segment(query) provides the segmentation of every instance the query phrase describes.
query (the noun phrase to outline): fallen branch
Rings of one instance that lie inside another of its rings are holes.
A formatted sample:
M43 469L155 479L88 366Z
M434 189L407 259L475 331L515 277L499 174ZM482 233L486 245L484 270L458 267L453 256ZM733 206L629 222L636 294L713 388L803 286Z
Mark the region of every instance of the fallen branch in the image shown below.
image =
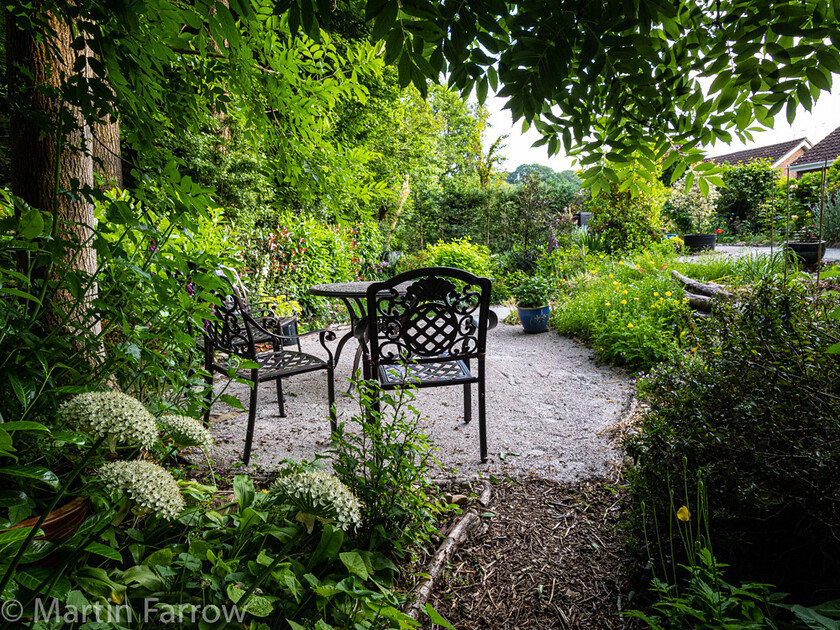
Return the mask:
M703 295L696 294L685 291L685 297L688 298L688 303L691 308L697 311L710 312L714 301L713 298Z
M421 582L416 591L416 597L406 613L415 620L419 620L421 613L424 613L424 607L432 593L443 570L457 549L482 523L481 519L475 510L468 510L451 530L438 549L433 557L427 573L427 577ZM486 481L478 503L485 507L489 506L491 495L491 486Z
M683 275L676 270L672 270L671 275L692 293L696 295L706 296L711 298L724 297L731 297L733 294L725 290L717 284L711 283L703 283Z

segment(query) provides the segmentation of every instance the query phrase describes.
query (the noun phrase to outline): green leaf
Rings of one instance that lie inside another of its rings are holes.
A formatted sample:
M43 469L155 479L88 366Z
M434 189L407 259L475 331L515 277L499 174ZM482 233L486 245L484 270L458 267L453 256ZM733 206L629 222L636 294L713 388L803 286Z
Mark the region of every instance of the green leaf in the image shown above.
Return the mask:
M239 505L240 510L243 510L251 505L254 499L255 493L253 482L249 476L245 475L236 475L234 478L233 491L234 489L234 495Z
M10 547L15 551L19 548L21 543L28 535L32 529L31 527L20 527L0 532L0 550L4 555L8 555L11 552L6 549Z
M92 542L85 547L85 551L119 562L122 562L122 556L117 551L106 545L96 542Z
M424 608L425 611L432 623L439 625L450 630L458 630L453 626L444 618L437 612L431 604L427 603Z
M64 576L60 577L49 593L45 592L46 585L39 589L42 583L51 581L53 571L42 567L26 567L17 571L15 575L15 580L21 585L30 590L35 591L41 594L62 599L66 596L70 589L70 581Z
M321 538L318 545L312 554L307 565L307 571L325 559L335 558L340 550L344 540L344 532L340 529L336 528L328 524L324 526L321 534Z
M49 430L46 426L38 422L32 421L11 421L9 422L0 423L0 428L8 432L21 431L41 431L48 432Z
M153 567L158 566L167 567L171 565L174 555L172 549L168 548L163 548L154 552L142 561L142 565Z
M370 576L366 565L361 555L355 551L343 552L338 555L341 561L350 572L355 574L364 580L368 580Z
M43 467L37 466L11 466L0 468L0 476L4 475L15 477L21 477L33 479L44 483L54 488L59 488L59 478L51 471Z
M22 239L27 240L31 240L43 233L44 227L44 221L40 211L34 208L28 207L22 214L20 222L18 226L18 236Z

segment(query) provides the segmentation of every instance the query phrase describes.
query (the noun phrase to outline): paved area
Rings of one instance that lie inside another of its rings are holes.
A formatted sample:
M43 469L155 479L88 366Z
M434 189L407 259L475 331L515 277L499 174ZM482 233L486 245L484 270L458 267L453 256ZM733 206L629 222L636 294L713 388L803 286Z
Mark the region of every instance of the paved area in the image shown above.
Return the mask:
M715 250L716 253L721 253L733 255L741 255L751 251L756 252L769 253L772 249L768 246L755 246L739 245L717 244ZM834 247L827 248L824 257L824 262L836 262L840 261L840 248ZM774 250L780 248L776 244Z
M466 477L489 473L516 476L532 472L544 478L566 481L602 475L619 457L604 430L620 422L629 407L634 389L625 371L597 363L586 345L551 332L534 335L525 334L520 326L500 324L488 334L487 379L487 414L489 462L480 464L476 398L471 424L463 423L463 395L461 386L419 390L414 405L423 416L422 425L440 451L436 453L443 469L437 476ZM286 458L311 460L328 450L330 434L327 413L326 376L323 371L284 380L288 417L279 418L273 383L263 384L260 390L252 464L272 470ZM211 418L217 445L211 456L223 470L241 457L247 414L217 402ZM337 391L346 393L353 355L351 341L340 360L336 376ZM339 394L337 404L341 422L359 413L356 398ZM224 387L248 406L247 386L217 381L217 391ZM320 355L324 353L316 341L307 340L304 350Z

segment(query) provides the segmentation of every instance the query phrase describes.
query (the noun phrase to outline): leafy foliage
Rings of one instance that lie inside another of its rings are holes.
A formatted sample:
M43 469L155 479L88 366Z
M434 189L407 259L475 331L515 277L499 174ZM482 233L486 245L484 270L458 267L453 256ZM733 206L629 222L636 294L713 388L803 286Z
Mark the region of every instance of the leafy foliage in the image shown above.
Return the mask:
M434 245L430 245L425 249L424 266L441 266L462 269L481 277L487 277L491 276L490 254L488 249L484 246L475 244L468 237L447 243L440 241Z
M441 508L432 497L432 487L428 477L435 463L433 446L428 435L419 428L419 412L410 405L413 395L407 388L392 392L380 392L374 382L358 381L360 413L348 423L341 423L332 437L333 467L337 476L365 505L360 537L373 548L388 544L401 548L428 540L433 530L434 518Z
M589 225L590 231L596 236L603 240L608 250L612 252L625 252L642 250L661 239L663 227L660 214L666 198L665 190L661 183L657 182L651 186L651 193L632 196L630 192L614 184L609 191L602 192L592 198L585 207L594 213Z
M717 310L711 319L695 328L697 334L686 343L693 351L683 360L662 368L639 388L650 407L639 433L628 438L626 448L635 461L629 472L633 491L639 499L661 511L667 507L668 495L665 479L679 483L686 459L689 470L703 470L709 492L709 504L717 507L720 526L724 519L763 519L789 506L808 516L812 524L834 529L840 504L832 462L840 458L834 437L840 416L835 393L840 373L836 356L828 353L827 348L838 339L837 328L828 311L835 306L832 296L814 296L801 286L777 286L765 281L741 302Z
M772 188L779 172L771 167L769 159L764 160L754 160L746 164L723 165L721 174L723 185L719 191L719 196L716 200L717 215L722 223L735 233L750 232L762 227L760 223L760 206L770 200Z
M708 233L712 228L712 221L718 201L719 193L717 187L710 187L705 196L701 191L696 181L689 190L685 190L686 178L682 178L674 183L662 212L674 221L685 234L692 230L696 233Z

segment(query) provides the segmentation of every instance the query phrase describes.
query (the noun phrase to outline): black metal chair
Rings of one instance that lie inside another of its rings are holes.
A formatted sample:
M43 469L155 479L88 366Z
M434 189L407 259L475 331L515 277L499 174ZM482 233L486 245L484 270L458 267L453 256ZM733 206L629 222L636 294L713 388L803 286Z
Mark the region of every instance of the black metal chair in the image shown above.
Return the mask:
M282 380L288 377L320 370L327 371L327 387L331 429L336 430L333 355L325 342L336 340L335 332L328 330L319 330L293 336L283 335L283 329L288 326L288 318L277 318L267 309L249 307L237 277L217 272L224 290L214 293L213 306L217 320L207 322L203 337L207 390L205 422L209 422L209 417L213 394L213 372L229 373L231 367L235 368L236 357L254 362L257 367L236 370L238 376L253 383L250 398L245 447L242 460L245 465L249 463L253 440L259 383L275 380L280 417L286 417ZM320 343L327 354L327 360L300 351L300 337L318 334ZM289 342L298 344L298 351L285 349ZM225 359L217 360L217 353L223 354Z
M490 308L491 281L459 269L440 267L432 267L409 271L388 280L369 285L366 302L367 314L358 324L354 332L363 350L365 378L376 380L382 390L390 390L413 386L420 388L460 385L464 388L464 422L472 420L471 386L477 383L480 448L481 462L487 462L485 379L485 354L487 330L496 326L497 318ZM396 286L411 281L407 289L397 290ZM471 360L477 360L477 369L472 369Z

